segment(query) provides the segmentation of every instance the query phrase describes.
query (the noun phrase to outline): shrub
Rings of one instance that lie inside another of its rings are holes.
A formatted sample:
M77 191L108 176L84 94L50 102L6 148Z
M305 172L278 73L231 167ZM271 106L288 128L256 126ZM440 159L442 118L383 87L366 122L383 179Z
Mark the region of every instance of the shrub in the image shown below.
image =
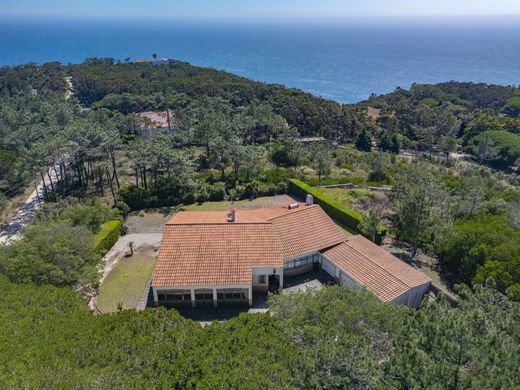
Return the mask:
M288 192L297 196L303 199L305 198L307 194L311 194L315 200L324 210L328 215L356 231L361 233L359 230L359 225L363 218L362 214L361 214L356 211L345 208L340 203L315 189L296 179L289 179L289 188ZM375 242L380 244L387 230L384 226L380 226Z
M121 213L124 219L126 219L127 216L130 211L130 207L123 201L120 200L115 202L115 206Z
M226 194L226 190L225 183L221 182L216 182L208 187L208 190L209 194L208 199L211 201L221 201L225 199Z
M32 282L40 284L52 284L60 286L94 282L97 275L96 265L99 258L92 253L92 244L93 240L92 233L84 226L72 226L62 221L40 221L26 228L24 238L0 249L0 273L4 274L12 281L20 283Z
M514 96L510 98L504 106L502 110L503 112L512 117L519 117L520 115L520 96Z
M118 215L117 211L104 204L99 201L94 201L89 204L79 203L68 207L64 209L59 218L69 223L73 226L85 226L94 233L97 233L100 229L101 225L106 221L117 217Z
M95 237L94 252L104 254L109 251L117 241L119 237L121 230L122 224L120 220L110 220L105 223L101 226L101 230L97 233Z
M277 167L271 169L267 169L262 172L262 176L264 176L263 181L272 184L278 184L287 182L290 178L294 176L294 172L288 169Z
M471 140L469 144L469 149L478 155L478 144L486 138L490 139L497 151L496 155L489 158L492 164L498 167L511 166L515 163L516 159L520 158L520 135L515 134L504 130L492 130L483 132Z
M140 188L134 185L132 185L125 188L119 189L119 195L124 202L133 210L147 207L150 200L150 196L148 192L144 188Z

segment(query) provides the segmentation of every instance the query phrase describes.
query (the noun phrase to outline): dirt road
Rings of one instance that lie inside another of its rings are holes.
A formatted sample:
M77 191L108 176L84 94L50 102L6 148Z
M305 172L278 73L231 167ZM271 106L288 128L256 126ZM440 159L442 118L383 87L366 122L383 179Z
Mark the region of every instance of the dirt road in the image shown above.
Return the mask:
M43 187L43 183L40 183L34 191L29 196L23 205L19 207L10 223L0 232L0 244L8 244L21 238L22 236L24 226L35 216L43 201L43 195L44 191ZM56 169L49 169L49 175L53 183L57 183L56 171L60 169L57 166Z

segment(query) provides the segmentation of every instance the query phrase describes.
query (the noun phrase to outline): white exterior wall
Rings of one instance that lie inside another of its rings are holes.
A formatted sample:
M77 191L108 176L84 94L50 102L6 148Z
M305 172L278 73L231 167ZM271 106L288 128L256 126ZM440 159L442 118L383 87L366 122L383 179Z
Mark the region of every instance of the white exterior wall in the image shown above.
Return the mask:
M283 283L284 271L283 267L252 267L252 279L253 277L252 285L255 290L268 290L268 280L269 276L274 274L280 276L280 289L284 288L283 287ZM260 275L264 275L266 279L265 284L260 284ZM276 273L272 272L276 269Z
M340 284L350 286L358 286L359 284L359 283L355 281L355 280L345 273L341 271L340 274Z
M430 287L431 282L429 282L422 285L412 288L405 293L398 297L393 300L392 303L405 305L413 308L417 308L419 307L423 297Z
M155 304L158 305L158 293L161 293L162 291L189 290L191 294L191 302L193 307L195 307L195 290L203 290L212 291L213 295L214 305L217 306L217 290L224 289L244 289L248 291L248 301L250 306L252 305L252 301L253 297L252 292L252 285L224 285L210 286L204 285L202 286L168 286L152 287L154 299Z
M322 269L328 273L328 274L334 278L336 278L336 275L339 271L339 269L331 262L323 258L322 261Z

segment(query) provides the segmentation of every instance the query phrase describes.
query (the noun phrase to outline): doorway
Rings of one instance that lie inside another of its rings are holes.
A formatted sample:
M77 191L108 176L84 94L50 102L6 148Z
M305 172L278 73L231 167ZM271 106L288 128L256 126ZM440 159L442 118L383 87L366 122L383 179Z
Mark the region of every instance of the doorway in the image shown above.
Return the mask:
M271 293L275 293L279 291L280 287L280 276L278 275L276 275L272 274L274 275L269 275L268 280L268 284L269 290Z

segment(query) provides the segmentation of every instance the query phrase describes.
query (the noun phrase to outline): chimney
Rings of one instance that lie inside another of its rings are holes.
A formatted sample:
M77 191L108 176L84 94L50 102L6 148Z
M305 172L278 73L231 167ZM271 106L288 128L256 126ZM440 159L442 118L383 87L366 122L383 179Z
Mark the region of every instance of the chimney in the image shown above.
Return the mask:
M234 223L236 219L236 211L235 209L231 209L227 215L227 222Z
M305 205L308 206L313 204L313 196L311 194L307 194L306 197Z

